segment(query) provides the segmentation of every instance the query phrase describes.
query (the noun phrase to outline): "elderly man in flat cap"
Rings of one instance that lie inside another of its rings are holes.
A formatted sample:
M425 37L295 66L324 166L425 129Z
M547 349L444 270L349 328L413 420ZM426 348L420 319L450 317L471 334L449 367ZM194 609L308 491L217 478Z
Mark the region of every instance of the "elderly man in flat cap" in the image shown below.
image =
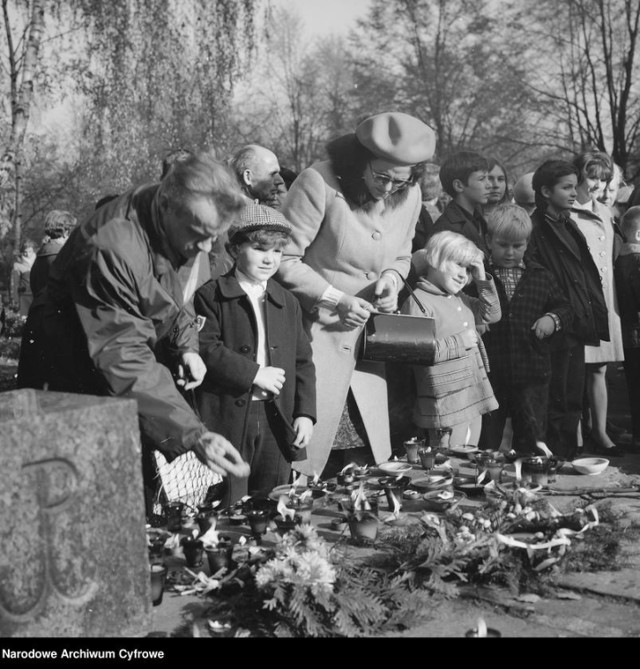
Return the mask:
M293 242L287 247L277 278L300 299L310 335L317 378L317 425L308 448L308 459L294 464L294 468L306 475L331 475L353 460L371 464L387 460L391 452L384 364L358 361L358 352L364 325L373 309L392 313L397 307L398 291L409 271L412 241L421 206L421 193L418 184L425 162L432 158L435 148L435 133L418 119L402 113L381 113L366 119L352 133L330 142L327 148L329 160L317 163L302 172L293 184L284 203L283 212L293 226Z

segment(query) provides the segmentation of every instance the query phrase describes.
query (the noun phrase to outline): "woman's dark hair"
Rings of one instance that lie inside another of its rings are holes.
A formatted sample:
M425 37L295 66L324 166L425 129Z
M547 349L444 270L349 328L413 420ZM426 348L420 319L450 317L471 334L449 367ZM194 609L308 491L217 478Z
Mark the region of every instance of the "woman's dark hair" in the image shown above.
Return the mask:
M292 184L298 176L298 173L286 167L280 166L280 175L285 183L285 187L289 190Z
M342 192L349 204L356 208L365 208L374 201L364 181L364 175L369 163L376 159L375 155L358 141L356 135L352 133L338 138L328 143L326 147L329 158ZM393 208L397 206L406 199L409 189L405 188L390 194L386 201L387 205ZM421 177L427 161L414 165L411 170L411 181L414 185Z
M610 181L614 174L614 168L612 160L606 153L599 151L588 151L581 154L577 155L573 162L579 173L578 176L579 184L583 181L583 174L588 178L597 179L603 181Z
M537 168L532 177L532 185L535 195L536 208L544 212L547 206L547 202L542 195L542 187L552 188L563 178L572 174L579 178L579 171L576 166L566 161L560 160L550 160L545 162Z

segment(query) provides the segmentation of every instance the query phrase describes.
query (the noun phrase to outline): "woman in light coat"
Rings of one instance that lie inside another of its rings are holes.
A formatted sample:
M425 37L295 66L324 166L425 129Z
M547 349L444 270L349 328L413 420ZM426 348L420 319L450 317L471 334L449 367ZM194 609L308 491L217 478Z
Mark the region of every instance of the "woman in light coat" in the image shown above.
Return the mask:
M373 464L387 460L391 454L387 392L384 364L358 360L363 328L372 310L392 312L397 309L398 290L409 271L412 239L422 203L417 182L425 162L433 156L436 136L429 127L417 119L402 113L386 113L366 118L353 133L339 138L328 145L329 160L318 163L303 171L293 184L284 203L283 212L293 226L293 241L286 250L277 278L300 299L311 341L317 377L317 423L312 440L307 449L309 459L294 464L294 468L306 475L331 475L351 461ZM326 465L333 449L331 464Z

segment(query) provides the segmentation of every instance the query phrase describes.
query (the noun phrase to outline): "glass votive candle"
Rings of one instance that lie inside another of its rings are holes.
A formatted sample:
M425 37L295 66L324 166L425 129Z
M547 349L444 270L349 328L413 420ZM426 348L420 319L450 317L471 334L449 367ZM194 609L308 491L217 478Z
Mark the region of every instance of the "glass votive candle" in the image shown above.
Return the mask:
M432 449L424 448L420 448L418 451L418 455L423 469L428 471L432 469L435 465L435 460L436 454Z
M167 572L167 567L162 564L150 564L151 594L152 602L153 606L157 606L161 604L163 596L163 594Z
M182 526L182 515L184 508L184 503L180 502L169 502L164 507L164 513L166 521L167 530L174 533L180 531Z
M225 570L231 568L231 560L233 545L230 539L223 539L221 536L219 543L215 546L205 546L204 549L206 553L211 576L223 569Z
M201 541L197 539L183 538L181 543L185 557L187 567L193 568L201 566L203 562L203 545Z
M419 448L425 443L421 441L414 437L414 438L407 440L403 442L407 458L407 462L411 464L418 464L420 460L418 453Z

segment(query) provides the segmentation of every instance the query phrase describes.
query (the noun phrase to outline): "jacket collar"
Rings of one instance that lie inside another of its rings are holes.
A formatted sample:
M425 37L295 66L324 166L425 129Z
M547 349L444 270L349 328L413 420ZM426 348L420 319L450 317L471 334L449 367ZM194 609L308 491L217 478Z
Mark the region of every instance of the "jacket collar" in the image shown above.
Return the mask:
M557 219L554 219L547 214L541 214L538 220L557 241L560 244L575 257L581 260L580 255L575 253L575 252L571 245L566 242L562 234L558 233L558 226L571 227L579 236L583 236L576 223L567 212L563 212ZM570 233L567 229L567 234L571 234Z
M236 299L247 296L245 292L240 285L235 275L235 264L232 269L224 275L218 278L218 285L221 295L226 299ZM267 281L266 294L269 300L275 305L279 307L283 307L285 303L285 290L276 280L270 279Z
M417 283L417 288L418 288L430 294L442 296L449 297L450 295L424 277L421 277Z
M624 243L621 248L619 255L621 256L623 255L640 254L640 243Z
M184 263L170 247L161 225L157 196L159 184L143 185L132 192L127 217L137 218L142 228L148 237L156 274L159 277L172 270L176 270Z

